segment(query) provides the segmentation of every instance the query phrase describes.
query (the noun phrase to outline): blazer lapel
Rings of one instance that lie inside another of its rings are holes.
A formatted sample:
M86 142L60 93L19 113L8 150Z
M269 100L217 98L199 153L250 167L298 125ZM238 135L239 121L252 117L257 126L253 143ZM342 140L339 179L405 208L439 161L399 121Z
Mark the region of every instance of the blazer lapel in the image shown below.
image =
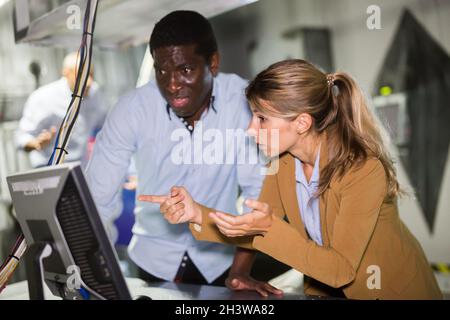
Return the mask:
M293 157L289 154L284 154L280 159L280 166L279 171L277 175L281 199L287 215L289 222L299 231L301 235L308 239L304 224L303 224L300 213L296 191L295 168L295 161Z
M326 200L328 193L326 190L320 197L319 202L320 219L322 236L323 246L328 247L330 243L329 244L329 240L327 228L326 215L327 206L326 205ZM328 148L326 132L323 139L321 143L320 153L319 170L319 177L328 162ZM319 180L320 182L320 177Z
M277 176L281 199L289 221L300 233L303 236L307 239L309 238L306 232L304 224L301 218L296 191L295 168L295 160L291 154L284 154L280 159L280 165L279 172ZM326 209L327 211L326 199L328 192L326 191L319 199L319 205L321 229L323 245L327 248L330 244L328 233L326 218ZM321 143L319 167L319 175L328 163L328 157L327 138L325 133Z

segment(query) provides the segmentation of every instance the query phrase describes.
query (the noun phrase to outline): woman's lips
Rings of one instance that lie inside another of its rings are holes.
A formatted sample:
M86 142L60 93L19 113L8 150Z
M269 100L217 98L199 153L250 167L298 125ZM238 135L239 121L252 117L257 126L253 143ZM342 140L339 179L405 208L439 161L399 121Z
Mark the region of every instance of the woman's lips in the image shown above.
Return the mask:
M175 108L181 108L186 106L189 102L189 98L185 97L187 98L175 98L170 100L170 104Z

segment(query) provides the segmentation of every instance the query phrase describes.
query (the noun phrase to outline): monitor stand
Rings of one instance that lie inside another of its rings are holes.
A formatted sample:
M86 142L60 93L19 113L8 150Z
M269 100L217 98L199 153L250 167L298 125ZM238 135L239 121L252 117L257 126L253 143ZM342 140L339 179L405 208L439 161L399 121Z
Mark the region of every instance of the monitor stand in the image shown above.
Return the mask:
M44 289L44 276L43 259L51 255L52 249L50 243L46 242L37 242L32 244L27 248L25 260L26 272L28 283L28 287L30 300L45 300Z

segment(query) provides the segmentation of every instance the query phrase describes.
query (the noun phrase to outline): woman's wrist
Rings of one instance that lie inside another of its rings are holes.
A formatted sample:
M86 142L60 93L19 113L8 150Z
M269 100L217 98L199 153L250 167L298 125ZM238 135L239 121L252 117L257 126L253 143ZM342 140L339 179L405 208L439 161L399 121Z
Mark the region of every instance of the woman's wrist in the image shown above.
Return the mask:
M273 223L274 217L272 213L271 213L267 214L267 215L265 224L261 233L261 235L265 236L269 231Z
M193 204L194 210L194 215L190 222L200 225L202 225L202 211L201 207L198 203L194 201L194 206Z

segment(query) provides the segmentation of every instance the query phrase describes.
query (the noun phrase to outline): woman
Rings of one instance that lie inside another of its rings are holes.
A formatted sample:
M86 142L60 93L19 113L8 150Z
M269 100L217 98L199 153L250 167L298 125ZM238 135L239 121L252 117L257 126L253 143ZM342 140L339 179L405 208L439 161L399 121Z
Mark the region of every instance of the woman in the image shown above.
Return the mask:
M441 293L421 246L399 218L396 199L400 192L392 161L384 145L380 132L357 84L346 73L324 74L305 60L287 60L275 64L263 71L249 84L246 94L254 115L249 128L263 152L272 157L278 156L279 173L266 177L259 200L246 200L246 205L254 210L242 216L235 216L209 209L195 202L184 188L174 187L171 195L157 199L151 196L144 196L139 199L159 202L167 220L172 223L191 222L191 231L197 239L202 240L232 243L238 246L260 250L305 274L305 293L312 295L328 295L359 299L442 299ZM272 139L278 135L280 140Z

